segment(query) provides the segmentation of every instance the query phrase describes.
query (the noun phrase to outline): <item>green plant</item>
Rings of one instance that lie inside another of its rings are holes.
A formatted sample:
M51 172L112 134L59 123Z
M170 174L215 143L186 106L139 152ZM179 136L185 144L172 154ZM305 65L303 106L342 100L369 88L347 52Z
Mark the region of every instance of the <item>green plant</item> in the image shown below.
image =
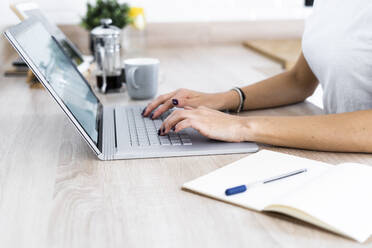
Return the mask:
M132 21L128 14L130 9L129 5L125 3L121 4L116 0L96 0L95 6L88 2L87 5L87 11L84 18L82 17L81 25L88 30L91 30L96 27L100 25L100 20L103 18L112 18L112 24L120 28L123 28Z

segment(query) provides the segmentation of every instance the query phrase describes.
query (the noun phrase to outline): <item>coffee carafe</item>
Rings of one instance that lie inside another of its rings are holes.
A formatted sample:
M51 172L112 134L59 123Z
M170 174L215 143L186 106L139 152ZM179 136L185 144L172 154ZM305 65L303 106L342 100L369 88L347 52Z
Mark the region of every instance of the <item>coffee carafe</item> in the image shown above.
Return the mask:
M111 25L112 21L111 19L101 19L101 26L94 28L91 32L94 49L94 54L97 66L96 76L97 80L97 85L101 92L106 93L107 90L113 89L117 89L121 87L123 82L121 74L122 74L121 62L120 55L120 30L118 27Z

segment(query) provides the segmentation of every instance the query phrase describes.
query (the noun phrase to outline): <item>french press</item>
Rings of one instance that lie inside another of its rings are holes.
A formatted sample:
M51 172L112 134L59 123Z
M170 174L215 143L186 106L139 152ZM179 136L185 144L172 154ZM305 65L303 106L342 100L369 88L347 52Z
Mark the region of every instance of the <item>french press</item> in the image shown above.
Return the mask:
M94 28L91 32L94 49L96 63L97 65L96 77L97 79L97 85L101 92L104 93L111 89L117 89L121 87L123 82L122 77L122 72L120 56L120 30L118 27L111 25L112 21L111 19L101 19L101 26Z

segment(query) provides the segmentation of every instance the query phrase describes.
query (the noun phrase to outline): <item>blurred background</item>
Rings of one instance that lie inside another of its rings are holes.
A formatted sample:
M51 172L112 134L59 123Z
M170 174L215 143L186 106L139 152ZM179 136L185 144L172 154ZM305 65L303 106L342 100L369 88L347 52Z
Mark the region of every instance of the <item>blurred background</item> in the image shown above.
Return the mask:
M311 10L305 7L304 0L203 0L138 0L134 1L118 1L121 2L126 2L133 6L142 6L146 11L147 22L208 22L231 21L244 21L290 19L303 19L307 17ZM61 1L55 0L34 0L51 20L60 24L72 24L79 23L81 17L86 11L86 0L65 0ZM13 0L2 0L0 4L1 5L0 12L1 19L0 24L3 26L16 23L17 19L13 13L9 10L8 5L18 2Z
M244 56L250 57L253 69L270 76L292 67L301 52L301 39L306 19L312 11L313 0L168 0L109 0L115 4L113 9L125 6L126 10L122 10L117 13L118 18L113 18L112 10L106 10L105 15L94 13L89 15L88 3L96 9L102 9L98 2L107 2L108 0L31 0L36 3L47 19L58 25L65 35L85 54L92 54L90 31L99 24L99 20L103 17L109 17L113 20L113 24L119 27L121 31L122 43L122 58L140 56L146 56L156 51L161 55L163 50L178 52L177 47L183 47L189 49L193 47L205 47L213 54L213 46L221 46L220 51L239 50L235 59L239 64ZM18 69L13 66L17 56L2 34L0 40L0 73L4 75L19 75ZM9 6L26 1L10 0L1 0L0 7L0 31L2 32L8 27L20 22ZM255 53L266 58L265 66L259 63L261 57L254 57ZM83 19L89 17L88 21L83 25Z
M169 45L179 46L192 45L224 44L229 43L241 44L248 40L262 39L266 40L275 39L300 39L304 26L304 20L310 15L312 8L306 6L311 5L314 0L183 0L117 0L121 4L126 3L131 7L139 7L144 10L146 26L144 32L147 47L159 47ZM82 18L87 14L87 3L95 4L96 0L65 0L61 1L55 0L34 0L49 20L57 24L68 37L86 54L90 53L89 44L89 28L84 28L80 25ZM0 31L3 32L6 28L19 22L15 14L10 10L9 5L21 2L13 0L1 0L0 7ZM2 35L0 41L0 60L7 60L14 52ZM123 35L127 40L132 36L123 28Z

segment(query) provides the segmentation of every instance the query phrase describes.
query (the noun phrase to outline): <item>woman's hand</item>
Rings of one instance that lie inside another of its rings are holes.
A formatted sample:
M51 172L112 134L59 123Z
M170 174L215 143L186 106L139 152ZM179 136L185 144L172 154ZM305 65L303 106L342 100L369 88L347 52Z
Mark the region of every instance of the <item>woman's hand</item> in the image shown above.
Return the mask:
M235 92L229 91L228 92L211 94L194 91L186 89L180 89L173 92L167 94L161 95L149 104L144 110L142 114L144 116L148 116L152 119L155 119L168 110L174 107L178 107L182 108L187 106L195 108L201 106L205 106L212 109L220 110L225 109L229 109L238 105L239 103L239 99Z
M238 142L245 141L245 137L247 137L247 130L244 120L244 118L223 113L222 112L204 107L192 108L186 106L184 110L176 110L165 119L159 131L159 135L164 135L170 132L173 129L176 133L186 128L193 128L206 137L212 139L231 142Z

